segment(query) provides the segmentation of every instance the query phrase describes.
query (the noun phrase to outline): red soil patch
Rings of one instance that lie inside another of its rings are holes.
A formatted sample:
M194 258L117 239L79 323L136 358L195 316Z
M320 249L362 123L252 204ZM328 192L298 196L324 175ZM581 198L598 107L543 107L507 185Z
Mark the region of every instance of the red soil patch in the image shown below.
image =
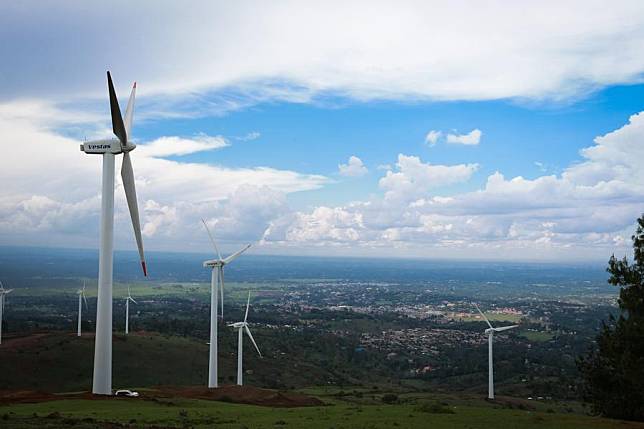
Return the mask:
M15 351L19 349L23 349L32 347L38 344L41 339L49 335L48 333L36 333L22 336L18 336L10 337L9 336L3 337L2 350L11 351Z
M282 392L250 386L244 386L230 385L221 387L214 389L209 389L205 387L190 386L186 387L170 386L164 386L156 388L155 394L144 396L157 396L176 397L209 400L274 407L292 407L321 406L325 404L317 398L301 394L289 392Z

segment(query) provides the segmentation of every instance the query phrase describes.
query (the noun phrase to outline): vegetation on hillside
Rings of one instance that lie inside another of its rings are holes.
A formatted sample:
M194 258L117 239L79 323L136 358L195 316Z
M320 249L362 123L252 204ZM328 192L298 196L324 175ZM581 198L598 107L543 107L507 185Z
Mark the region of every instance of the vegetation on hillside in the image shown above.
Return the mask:
M620 287L619 305L621 313L617 318L611 317L597 337L597 346L578 362L585 381L584 398L592 404L595 411L605 416L633 420L644 421L644 215L639 218L636 233L632 236L634 252L634 261L631 265L625 257L619 261L614 255L610 258L607 270L611 275L608 283Z

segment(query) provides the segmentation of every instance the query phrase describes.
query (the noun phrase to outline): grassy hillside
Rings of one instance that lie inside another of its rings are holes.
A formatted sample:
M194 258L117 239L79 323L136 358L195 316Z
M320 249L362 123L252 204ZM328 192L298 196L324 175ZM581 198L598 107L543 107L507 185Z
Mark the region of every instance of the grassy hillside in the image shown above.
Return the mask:
M6 338L0 349L0 360L3 369L0 373L0 389L26 389L53 392L63 392L89 390L91 386L93 366L94 337L88 334L78 337L72 333L46 333L14 338ZM127 336L115 334L113 344L113 385L115 389L127 387L147 387L157 385L204 385L207 379L208 363L208 344L198 339L149 333L134 333ZM250 384L267 387L284 386L300 386L321 384L334 377L333 371L307 361L292 362L281 353L266 348L263 359L258 357L249 342L245 345L244 368L253 372L245 375L245 380ZM236 337L227 332L220 340L220 383L232 383L236 376ZM261 346L261 335L255 334Z
M331 428L480 428L498 427L500 421L507 428L607 428L644 429L644 424L631 423L588 417L579 404L551 401L532 401L503 397L492 403L483 400L480 394L444 394L416 390L409 386L379 384L357 387L313 387L299 391L321 399L328 405L296 408L273 408L164 395L160 396L146 388L157 385L187 385L202 386L206 382L208 346L202 340L155 334L137 333L127 337L116 335L113 343L114 359L113 388L136 388L143 394L139 399L113 398L95 400L76 398L29 404L0 404L0 427L9 429L20 428L57 428L71 426L78 428L127 427L266 428L284 427ZM79 338L72 334L48 333L10 339L0 347L0 360L3 369L0 373L0 390L35 390L55 392L83 391L90 389L93 358L93 338L89 335ZM333 374L319 365L304 365L279 354L260 359L249 353L246 368L254 370L244 378L249 385L267 385L277 379L298 385L324 384ZM220 356L222 383L232 383L236 362L233 347L227 344L228 349Z

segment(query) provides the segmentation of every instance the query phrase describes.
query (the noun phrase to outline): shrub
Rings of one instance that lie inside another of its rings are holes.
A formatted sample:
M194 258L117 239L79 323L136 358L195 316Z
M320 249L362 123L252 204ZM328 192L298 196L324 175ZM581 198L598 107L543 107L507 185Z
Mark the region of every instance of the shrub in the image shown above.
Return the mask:
M455 414L454 410L448 406L442 404L438 402L428 403L430 402L424 402L416 406L416 411L427 413L436 414Z
M389 404L393 404L398 402L398 397L396 394L390 393L386 393L388 394L384 394L381 399L383 403Z

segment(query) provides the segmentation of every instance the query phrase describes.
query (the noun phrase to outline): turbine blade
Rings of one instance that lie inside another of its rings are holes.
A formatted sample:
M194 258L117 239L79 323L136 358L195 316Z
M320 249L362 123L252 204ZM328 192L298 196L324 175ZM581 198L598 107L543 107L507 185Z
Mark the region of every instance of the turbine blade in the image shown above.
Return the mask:
M132 301L133 303L138 304L133 298L129 297L128 299Z
M110 102L111 114L113 129L113 133L117 136L121 143L121 146L124 147L127 145L127 133L123 121L119 106L117 97L114 88L110 72L108 70L107 74L108 82L108 87Z
M248 336L249 336L258 353L260 357L262 356L260 351L257 345L247 324L245 324L244 327Z
M127 287L128 293L128 297L131 297L131 293L129 283Z
M495 332L499 332L515 328L519 326L520 325L509 325L511 326L507 326L496 328L494 328L494 330Z
M247 320L249 310L250 292L249 290L247 304L245 315L244 318L244 322L248 321Z
M83 292L82 297L83 298L85 305L86 309L88 309L88 304L84 293Z
M136 86L136 82L134 82L130 97L128 103L125 114L124 121L124 126L127 136L131 136L131 130L133 122L134 105L135 101Z
M226 264L227 264L231 262L239 256L249 248L251 247L251 244L249 244L245 246L245 247L229 256L222 261Z
M220 260L222 259L219 250L213 237L204 219L202 219L202 223L203 223L209 236L211 242L216 252L219 259Z
M486 323L487 323L490 328L494 329L487 318L484 314L480 309L476 303L473 303L473 304L484 319Z
M147 271L143 247L137 200L134 177L129 151L124 153L124 154L121 172L122 179L128 205L133 226L134 232L144 276L147 276Z

